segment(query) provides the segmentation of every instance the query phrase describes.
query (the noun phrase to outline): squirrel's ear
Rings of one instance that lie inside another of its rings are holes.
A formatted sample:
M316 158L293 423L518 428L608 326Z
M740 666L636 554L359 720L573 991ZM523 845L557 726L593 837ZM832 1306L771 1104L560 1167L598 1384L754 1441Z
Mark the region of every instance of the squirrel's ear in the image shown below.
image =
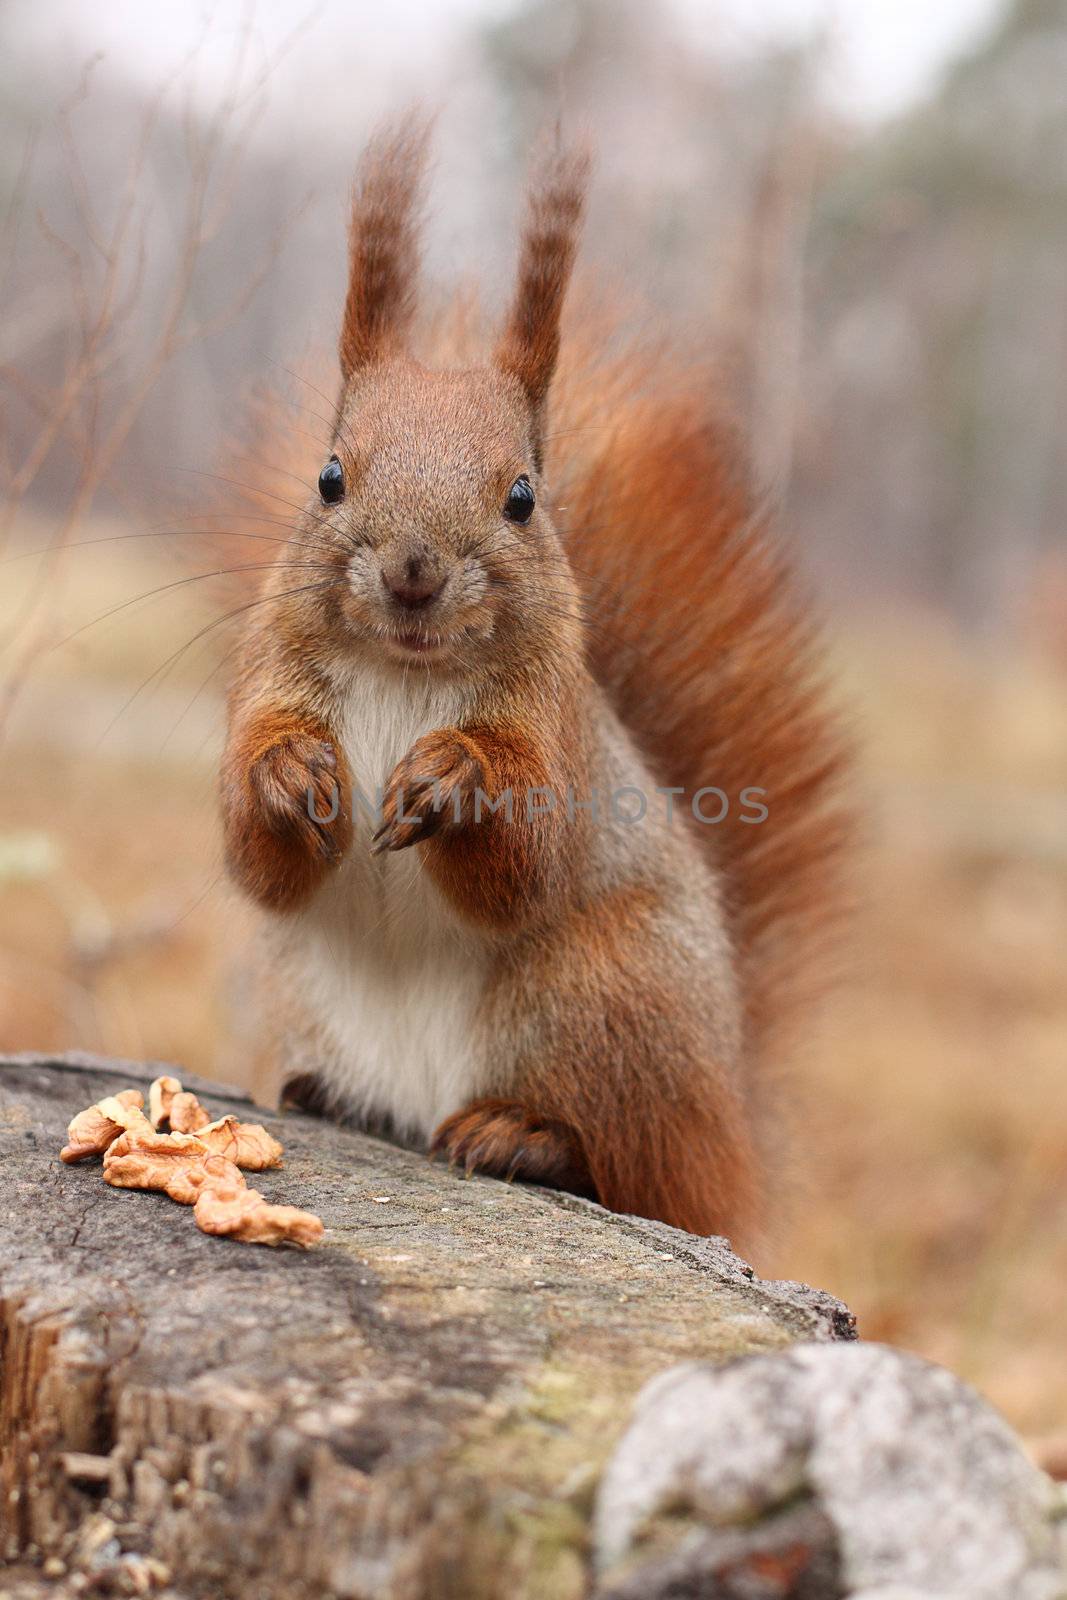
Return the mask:
M349 282L339 345L340 364L345 383L357 369L375 360L402 339L414 312L418 264L417 209L431 126L427 120L413 115L400 125L380 130L363 154L354 188L349 237Z
M540 466L545 405L559 350L562 306L575 255L582 218L591 157L586 149L563 150L558 142L542 164L530 188L520 251L518 279L508 318L495 353L495 364L518 380L528 400L533 420L535 465Z

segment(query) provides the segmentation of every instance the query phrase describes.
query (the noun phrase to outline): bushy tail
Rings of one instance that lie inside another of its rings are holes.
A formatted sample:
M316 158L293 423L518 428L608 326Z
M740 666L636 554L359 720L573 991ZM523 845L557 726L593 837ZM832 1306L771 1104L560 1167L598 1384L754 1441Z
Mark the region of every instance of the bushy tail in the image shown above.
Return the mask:
M842 792L848 749L820 684L817 642L810 616L741 476L738 445L713 417L710 375L661 347L620 349L617 336L580 307L557 382L548 438L548 472L573 563L587 596L592 667L663 783L685 787L680 813L695 790L714 785L730 798L729 814L719 825L692 825L726 879L728 911L740 966L751 1054L765 1057L805 1000L826 983L829 933L838 919L850 816ZM744 788L762 789L767 819L753 824L738 801Z

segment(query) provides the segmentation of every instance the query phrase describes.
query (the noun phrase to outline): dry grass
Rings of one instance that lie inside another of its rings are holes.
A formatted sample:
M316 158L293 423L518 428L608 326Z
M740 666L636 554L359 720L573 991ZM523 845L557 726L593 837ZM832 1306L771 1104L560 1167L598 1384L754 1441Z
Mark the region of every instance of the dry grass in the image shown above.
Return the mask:
M1062 1324L1067 1305L1067 988L1062 965L1067 933L1067 708L1062 682L1033 663L998 665L957 649L935 626L897 627L843 654L865 746L872 826L852 980L831 1008L806 1073L806 1191L773 1266L835 1290L858 1311L864 1336L896 1342L953 1367L993 1398L1025 1433L1044 1436L1067 1418L1067 1379L1062 1360Z
M1067 1308L1067 988L1062 979L1067 933L1067 700L1061 678L1034 663L984 661L955 644L930 620L840 638L840 672L864 741L872 823L852 981L830 1008L804 1076L803 1193L769 1268L822 1284L853 1304L865 1336L893 1341L947 1363L977 1384L1029 1435L1052 1433L1067 1416L1061 1328ZM196 1070L247 1082L251 1066L226 1052L227 961L241 913L220 885L212 790L219 723L219 646L181 658L163 682L152 682L102 735L138 684L223 604L196 586L119 614L38 663L7 750L0 831L0 1049L78 1046L179 1061ZM140 540L65 556L77 605L67 627L183 570ZM18 566L7 567L6 594L18 606Z

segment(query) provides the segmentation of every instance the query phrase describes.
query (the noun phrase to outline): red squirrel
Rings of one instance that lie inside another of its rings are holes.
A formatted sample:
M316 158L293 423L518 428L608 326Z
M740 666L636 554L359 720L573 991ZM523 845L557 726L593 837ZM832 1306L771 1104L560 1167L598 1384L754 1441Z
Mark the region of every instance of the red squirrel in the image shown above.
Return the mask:
M232 687L221 787L228 870L258 910L264 1046L277 1085L476 1171L563 1188L613 1208L751 1245L768 1223L775 1067L801 1003L818 982L847 827L839 795L845 752L819 686L811 623L735 465L735 450L713 417L706 375L662 349L628 347L587 318L561 355L561 315L583 214L588 158L556 147L531 183L512 304L485 364L425 366L411 351L424 133L411 126L378 136L364 156L353 199L349 281L339 344L342 381L328 458L251 615Z

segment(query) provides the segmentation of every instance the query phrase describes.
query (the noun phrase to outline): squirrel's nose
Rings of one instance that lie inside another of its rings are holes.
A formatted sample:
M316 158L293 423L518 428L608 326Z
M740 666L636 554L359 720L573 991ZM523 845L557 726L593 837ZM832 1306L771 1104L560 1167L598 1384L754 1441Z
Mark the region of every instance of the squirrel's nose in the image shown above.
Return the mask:
M442 578L419 557L412 556L392 570L383 567L381 574L383 584L393 599L400 605L409 610L420 609L432 603L442 592L446 579Z

